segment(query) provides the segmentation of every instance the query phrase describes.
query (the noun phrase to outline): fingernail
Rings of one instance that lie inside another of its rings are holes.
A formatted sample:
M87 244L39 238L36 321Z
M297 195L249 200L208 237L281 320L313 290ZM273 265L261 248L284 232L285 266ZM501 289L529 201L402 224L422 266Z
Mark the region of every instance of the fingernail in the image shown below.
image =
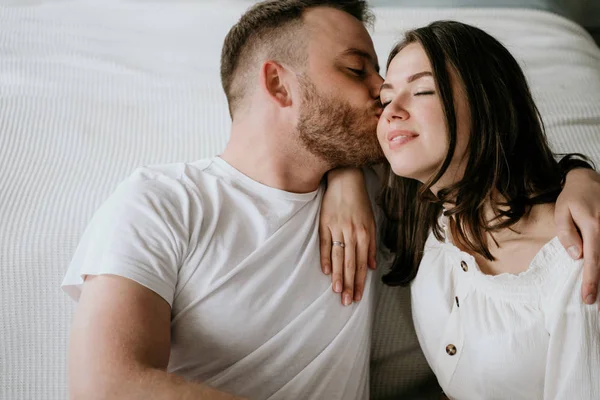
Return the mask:
M349 294L345 294L343 298L343 303L346 307L347 306L351 304L351 296Z
M338 281L335 283L334 290L336 293L340 293L342 290L342 285L340 281Z
M592 294L590 294L586 297L585 302L586 304L590 305L594 303L595 301L595 296Z
M578 247L574 245L574 246L569 247L567 251L568 251L569 255L574 259L579 259L580 255L580 251Z
M357 302L359 302L361 300L362 296L362 294L360 293L356 293L354 301L355 300Z
M330 267L328 266L324 266L323 269L324 274L329 275L330 273Z

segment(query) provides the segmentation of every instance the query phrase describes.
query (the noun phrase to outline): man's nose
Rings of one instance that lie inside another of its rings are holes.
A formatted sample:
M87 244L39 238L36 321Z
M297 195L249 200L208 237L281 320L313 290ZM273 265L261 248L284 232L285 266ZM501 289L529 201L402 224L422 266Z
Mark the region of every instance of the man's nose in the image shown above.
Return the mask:
M370 88L371 96L376 99L379 97L380 90L382 83L383 85L384 79L378 74L374 74L374 76L370 83Z

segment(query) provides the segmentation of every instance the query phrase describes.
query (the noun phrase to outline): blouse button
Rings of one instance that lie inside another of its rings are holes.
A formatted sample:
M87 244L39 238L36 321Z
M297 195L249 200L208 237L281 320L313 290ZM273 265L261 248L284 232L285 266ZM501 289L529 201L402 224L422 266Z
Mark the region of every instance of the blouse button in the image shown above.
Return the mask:
M457 351L456 347L452 344L450 344L446 347L446 351L448 355L452 356L456 354Z
M466 272L468 271L468 265L465 261L461 261L461 267L465 273Z

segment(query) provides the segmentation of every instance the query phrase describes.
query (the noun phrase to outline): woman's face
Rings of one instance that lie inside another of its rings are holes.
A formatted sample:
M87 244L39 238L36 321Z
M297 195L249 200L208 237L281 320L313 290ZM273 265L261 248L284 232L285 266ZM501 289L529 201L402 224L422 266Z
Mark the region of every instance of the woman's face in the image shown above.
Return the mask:
M380 145L395 174L400 176L414 179L424 182L431 178L446 158L449 144L445 117L441 100L437 92L429 59L420 43L411 43L399 52L390 63L385 81L382 86L380 96L384 109L378 124L377 134ZM470 119L467 101L456 74L450 69L457 122L457 144L452 162L445 174L432 188L434 192L459 180L463 176L470 126Z

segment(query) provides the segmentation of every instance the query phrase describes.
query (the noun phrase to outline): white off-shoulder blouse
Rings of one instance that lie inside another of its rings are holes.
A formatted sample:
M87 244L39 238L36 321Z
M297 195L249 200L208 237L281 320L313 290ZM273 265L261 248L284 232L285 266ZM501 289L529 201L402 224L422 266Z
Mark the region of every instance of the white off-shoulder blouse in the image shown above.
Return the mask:
M504 274L493 276L482 274L472 256L460 250L447 239L440 243L432 234L427 241L418 273L411 287L413 319L421 347L443 390L450 399L466 400L519 399L556 399L575 400L600 399L600 314L596 305L585 305L580 299L583 265L583 261L573 261L556 238L547 243L534 258L526 271L518 275Z

